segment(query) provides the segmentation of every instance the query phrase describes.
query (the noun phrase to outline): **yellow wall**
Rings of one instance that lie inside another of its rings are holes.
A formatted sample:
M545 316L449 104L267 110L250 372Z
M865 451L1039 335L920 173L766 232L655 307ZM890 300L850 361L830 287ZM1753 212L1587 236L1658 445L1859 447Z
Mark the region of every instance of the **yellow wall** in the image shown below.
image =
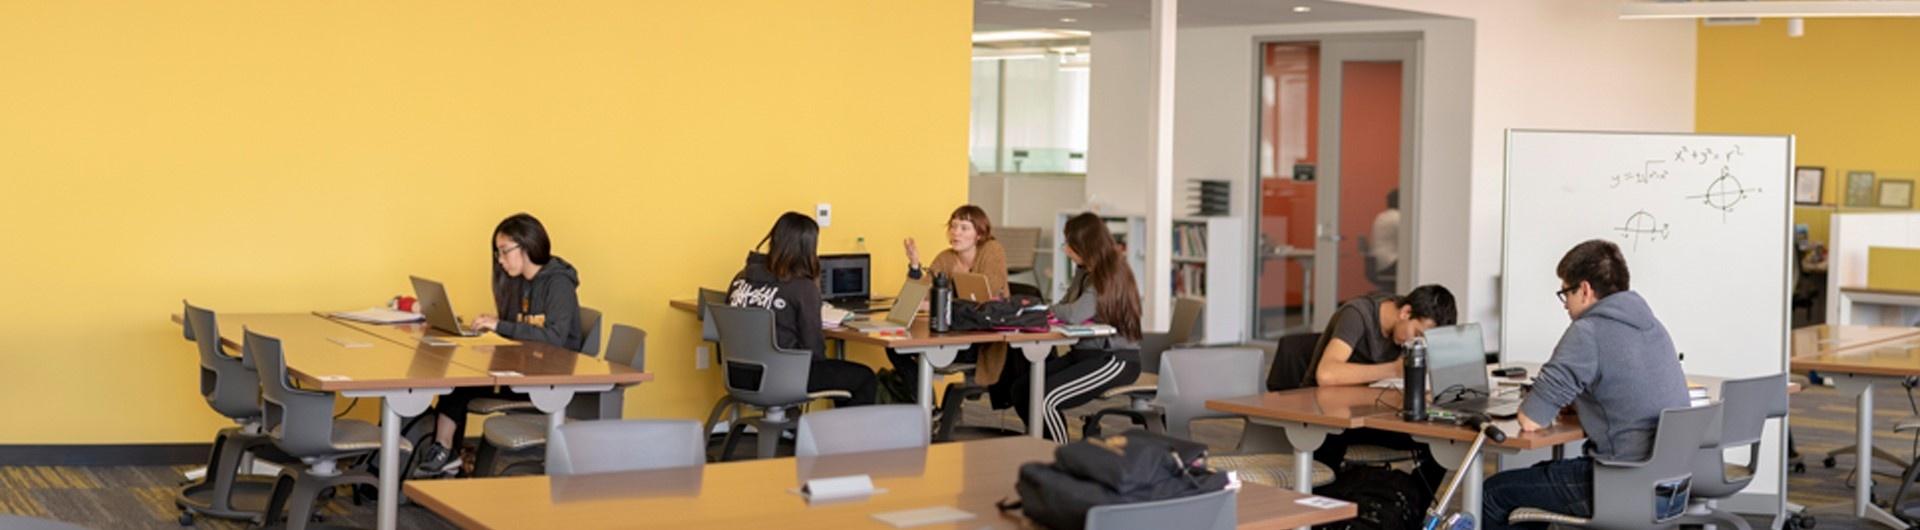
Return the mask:
M1920 124L1920 99L1913 96L1920 82L1920 42L1920 19L1871 18L1867 19L1807 19L1804 37L1788 37L1783 19L1769 19L1756 26L1702 27L1698 34L1697 131L1796 135L1797 164L1826 167L1826 205L1842 203L1846 173L1855 170L1875 171L1878 178L1914 179L1920 172L1920 149L1914 149L1915 124ZM1830 214L1808 209L1798 209L1795 222Z
M629 417L702 417L719 392L717 370L694 371L695 321L666 303L726 282L778 213L833 202L833 224L823 232L822 251L848 250L864 235L883 291L898 286L902 237L940 242L945 212L965 200L970 2L819 0L532 2L115 2L38 0L0 2L0 179L0 203L11 225L0 231L0 277L8 278L8 302L0 305L0 403L8 404L0 444L205 442L222 421L200 401L190 349L167 319L184 297L226 313L366 307L408 290L409 272L443 279L463 314L487 310L488 233L499 218L524 209L544 219L555 238L555 251L582 269L582 302L650 332L650 367L659 380L630 393Z

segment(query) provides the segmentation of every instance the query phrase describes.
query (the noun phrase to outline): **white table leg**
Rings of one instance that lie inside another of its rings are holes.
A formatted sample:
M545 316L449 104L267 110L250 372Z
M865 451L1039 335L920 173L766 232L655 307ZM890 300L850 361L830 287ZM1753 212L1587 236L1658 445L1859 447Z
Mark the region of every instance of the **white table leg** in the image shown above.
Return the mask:
M1873 393L1875 378L1849 374L1827 374L1835 381L1836 387L1844 393L1857 393L1856 430L1855 508L1856 517L1880 523L1892 528L1908 528L1906 524L1883 509L1870 503L1872 471Z
M1045 375L1045 362L1056 346L1074 344L1078 339L1065 340L1041 341L1013 343L1012 346L1019 349L1030 364L1029 391L1029 412L1026 428L1029 435L1036 438L1044 438L1042 422L1044 402L1044 396L1046 392ZM1063 437L1067 433L1060 433Z
M399 445L401 422L406 418L416 416L424 412L435 396L450 393L451 388L418 388L410 389L341 392L345 397L371 397L381 399L382 404L380 464L377 512L377 529L382 530L394 530L397 526L397 510L400 493L398 484L400 476Z
M895 348L899 353L914 355L917 359L920 385L916 390L916 400L928 417L932 415L933 368L950 366L961 350L971 345L960 344L956 345L930 346L919 348Z
M604 392L612 389L613 385L609 383L599 384L563 385L514 385L510 387L513 391L527 394L538 410L548 415L547 438L552 439L556 437L557 430L564 422L567 406L577 393Z

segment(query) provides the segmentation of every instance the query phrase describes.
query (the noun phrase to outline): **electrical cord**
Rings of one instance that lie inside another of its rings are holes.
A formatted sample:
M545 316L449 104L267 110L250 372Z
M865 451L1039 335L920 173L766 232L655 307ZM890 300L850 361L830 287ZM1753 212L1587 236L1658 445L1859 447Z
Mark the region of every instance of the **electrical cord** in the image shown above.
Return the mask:
M334 419L339 419L344 417L349 413L350 413L360 400L360 398L351 398L348 407L347 407L339 413L333 416Z

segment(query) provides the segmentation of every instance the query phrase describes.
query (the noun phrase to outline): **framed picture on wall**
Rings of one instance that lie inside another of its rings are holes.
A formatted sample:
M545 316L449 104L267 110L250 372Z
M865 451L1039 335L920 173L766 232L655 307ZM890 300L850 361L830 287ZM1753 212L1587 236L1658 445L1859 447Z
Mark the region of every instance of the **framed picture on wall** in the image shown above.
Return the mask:
M1886 208L1911 208L1914 188L1914 180L1901 180L1889 179L1878 182L1877 205Z
M1795 203L1802 205L1820 205L1824 200L1824 167L1800 166L1795 169Z
M1845 199L1845 206L1864 207L1870 207L1875 205L1874 184L1874 173L1870 171L1849 171L1848 175Z

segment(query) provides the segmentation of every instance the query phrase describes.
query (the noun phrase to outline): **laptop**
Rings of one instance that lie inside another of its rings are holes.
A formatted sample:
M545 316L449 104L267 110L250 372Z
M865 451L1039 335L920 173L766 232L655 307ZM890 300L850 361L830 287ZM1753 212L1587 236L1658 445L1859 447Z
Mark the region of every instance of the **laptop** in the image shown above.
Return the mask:
M953 278L957 299L975 302L986 302L994 297L986 275L977 273L954 273Z
M468 329L460 325L452 309L443 285L436 281L414 276L410 276L414 291L427 322L431 328L450 334L465 337L480 336L481 332Z
M847 327L864 333L902 331L912 327L920 303L927 297L929 286L917 281L906 281L884 320L858 320L845 323Z
M1437 327L1426 332L1428 371L1428 386L1432 391L1432 403L1434 407L1462 413L1481 414L1495 418L1509 418L1517 415L1520 400L1510 395L1495 396L1488 376L1482 332L1478 325L1470 323L1455 326Z
M867 308L870 294L871 262L870 255L863 253L854 254L828 254L819 256L820 272L819 283L823 301L842 309L850 311Z

